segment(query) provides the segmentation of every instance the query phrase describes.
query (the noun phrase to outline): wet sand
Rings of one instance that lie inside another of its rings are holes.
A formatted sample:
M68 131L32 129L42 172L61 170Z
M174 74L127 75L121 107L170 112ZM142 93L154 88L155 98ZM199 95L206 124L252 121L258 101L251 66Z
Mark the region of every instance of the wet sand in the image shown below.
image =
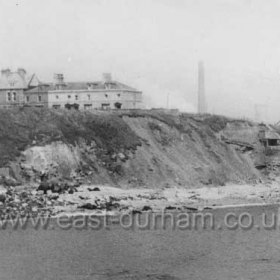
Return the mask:
M238 279L253 279L257 280L270 279L277 279L280 271L279 265L280 259L279 225L274 229L269 230L262 228L253 227L248 230L238 228L231 230L225 228L188 230L173 229L169 228L152 230L134 229L124 229L118 224L113 224L110 228L97 230L71 228L64 230L55 226L47 229L36 230L31 227L15 230L9 229L1 230L0 254L0 271L1 279L6 280L10 279L33 280L41 279L50 280L128 280L187 280L207 279L211 280ZM256 225L261 225L260 220L261 214L266 213L270 218L273 213L278 213L278 206L267 205L262 207L254 207L231 208L229 212L239 215L244 212L252 214ZM222 223L228 209L211 210L215 217L216 223Z

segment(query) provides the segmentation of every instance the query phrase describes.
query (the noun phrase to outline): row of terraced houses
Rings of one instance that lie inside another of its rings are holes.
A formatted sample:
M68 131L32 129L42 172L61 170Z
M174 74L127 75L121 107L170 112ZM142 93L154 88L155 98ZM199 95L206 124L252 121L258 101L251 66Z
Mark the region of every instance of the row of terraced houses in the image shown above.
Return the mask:
M24 68L20 68L13 72L9 69L5 69L1 71L0 84L0 108L9 108L15 106L25 106L46 107L58 109L68 108L72 108L84 110L97 109L137 109L142 107L142 92L119 82L112 80L111 74L107 73L103 74L102 81L80 82L65 82L62 74L54 74L54 81L51 83L42 83L35 74L28 76Z

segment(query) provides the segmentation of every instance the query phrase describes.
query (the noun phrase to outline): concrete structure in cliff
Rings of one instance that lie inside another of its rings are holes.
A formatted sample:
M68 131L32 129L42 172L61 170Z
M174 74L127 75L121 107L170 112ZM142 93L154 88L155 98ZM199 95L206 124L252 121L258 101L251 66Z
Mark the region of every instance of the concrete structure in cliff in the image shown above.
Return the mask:
M198 64L198 113L202 114L207 112L207 109L205 95L205 81L204 70L204 66L203 61L200 61Z
M103 74L103 78L101 81L83 82L65 82L62 74L55 74L53 83L41 83L34 73L31 77L27 77L25 69L18 69L15 73L7 69L2 71L0 82L0 108L6 108L16 106L30 106L56 108L56 109L63 108L71 109L72 108L84 110L95 109L134 109L141 108L142 104L142 92L119 82L112 80L111 74L107 73Z
M280 145L280 136L274 128L270 126L264 124L260 124L259 127L259 132L258 136L260 141L262 142L265 147L269 147L278 146L279 149Z

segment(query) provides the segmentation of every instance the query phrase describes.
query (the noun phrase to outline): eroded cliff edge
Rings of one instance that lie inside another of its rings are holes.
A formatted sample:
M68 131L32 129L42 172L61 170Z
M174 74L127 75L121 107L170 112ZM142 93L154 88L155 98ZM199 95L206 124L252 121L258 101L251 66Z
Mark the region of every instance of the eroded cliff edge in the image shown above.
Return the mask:
M106 184L123 188L141 187L154 188L160 188L168 186L179 186L188 188L206 185L220 186L230 183L238 184L255 182L265 177L256 167L263 157L263 148L258 137L258 124L243 120L235 120L220 116L206 115L180 114L176 112L157 110L137 110L104 112L100 111L83 112L77 111L61 111L31 108L7 110L0 110L0 165L3 184L21 184L40 183L42 174L58 180L75 181L88 184Z

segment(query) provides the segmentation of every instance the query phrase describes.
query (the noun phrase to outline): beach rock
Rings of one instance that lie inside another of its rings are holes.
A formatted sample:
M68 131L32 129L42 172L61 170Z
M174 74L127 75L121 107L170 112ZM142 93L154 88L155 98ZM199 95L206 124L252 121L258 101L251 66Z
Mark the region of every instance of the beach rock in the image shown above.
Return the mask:
M142 211L149 211L153 209L149 206L145 205L142 209Z
M88 200L90 198L88 197L80 196L78 197L82 200Z
M122 153L118 153L118 156L120 160L124 161L126 158L126 156Z
M79 208L83 209L92 210L97 209L97 205L91 203L87 203L85 204L84 204L78 207Z
M100 191L100 188L99 187L96 187L92 188L88 188L89 191Z
M54 193L49 194L48 196L50 199L55 200L59 198L59 194L54 192Z
M142 213L141 210L137 209L132 209L131 213L134 215L137 214L141 214Z
M17 204L21 202L19 198L17 197L14 198L14 203L18 203Z
M0 202L4 203L6 200L6 196L4 194L0 194Z
M51 201L47 201L46 204L48 206L52 206L52 202Z
M24 191L20 193L19 196L21 200L27 199L29 195L27 192Z
M165 210L175 210L178 209L174 206L167 206L166 205Z
M198 208L186 206L184 206L182 207L186 210L193 211L198 211Z

